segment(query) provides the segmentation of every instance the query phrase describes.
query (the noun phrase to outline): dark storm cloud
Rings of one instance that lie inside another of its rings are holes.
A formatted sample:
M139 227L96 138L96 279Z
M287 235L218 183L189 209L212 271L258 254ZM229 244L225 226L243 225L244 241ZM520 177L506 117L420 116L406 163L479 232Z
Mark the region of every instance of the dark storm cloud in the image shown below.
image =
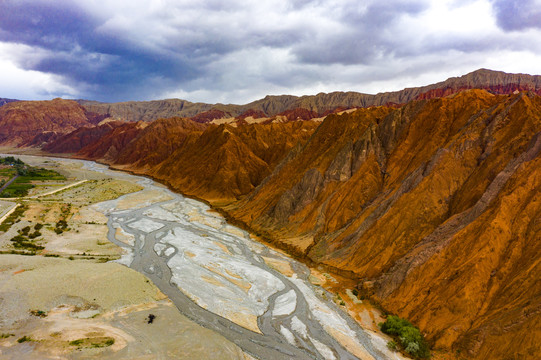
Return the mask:
M493 4L498 24L503 30L512 31L520 31L532 28L536 28L541 29L541 3L534 0L493 0Z
M274 13L260 12L240 1L207 1L181 7L172 2L156 12L156 21L140 25L156 25L158 29L148 28L149 33L156 32L155 44L149 45L151 34L145 34L138 29L102 30L108 26L115 26L115 14L90 13L75 2L58 1L54 2L5 0L2 4L0 19L0 41L27 44L47 51L32 61L18 60L25 69L61 75L71 87L87 89L84 96L110 100L147 97L157 91L145 85L150 83L164 92L205 77L205 67L221 57L243 49L259 49L266 47L277 49L289 49L301 63L323 64L336 63L349 64L370 62L377 56L391 51L392 44L383 37L386 26L399 16L416 13L425 9L422 1L406 1L368 2L366 7L357 1L345 1L335 4L323 1L294 1ZM288 12L306 12L306 16L288 20ZM318 23L323 16L330 18L327 24ZM143 38L138 42L137 36L142 33ZM320 17L311 19L311 14Z
M83 96L104 100L118 100L130 98L144 98L153 91L145 87L151 83L153 86L160 85L165 88L172 88L179 82L193 79L201 75L201 71L177 54L167 55L157 52L153 52L121 39L110 33L101 33L97 30L101 23L98 19L84 12L82 8L62 2L48 3L40 2L4 1L0 15L0 41L19 43L38 47L47 51L30 61L19 59L20 63L28 70L34 70L63 76L68 84L75 87L84 85L90 90ZM156 84L157 79L161 79L160 84Z
M236 102L275 91L319 88L323 83L346 88L361 81L386 81L394 76L415 76L444 62L437 57L447 57L450 51L461 54L476 54L498 50L537 51L530 38L512 35L500 39L498 32L464 32L460 16L454 15L455 27L441 28L430 17L442 2L427 0L340 0L296 0L290 1L264 0L182 0L54 0L0 0L0 47L4 46L4 59L21 69L56 75L50 84L44 84L41 93L60 89L58 94L108 101L141 100L179 94L198 94L200 100L212 102L217 94ZM478 4L485 14L479 14L490 27L497 29L486 17L497 16L499 26L506 30L522 30L540 27L534 1L520 2L528 6L517 7L518 2L493 0L453 0L441 5L450 11L469 8L472 3ZM235 94L243 94L243 100L235 100ZM436 11L436 16L447 17L446 13Z

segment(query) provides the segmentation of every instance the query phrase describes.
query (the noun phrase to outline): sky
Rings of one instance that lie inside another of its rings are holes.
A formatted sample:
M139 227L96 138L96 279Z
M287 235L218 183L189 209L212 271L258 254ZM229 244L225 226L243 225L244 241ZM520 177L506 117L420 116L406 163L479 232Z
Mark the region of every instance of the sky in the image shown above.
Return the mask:
M541 74L541 0L253 0L0 0L0 97L33 100L51 99L57 97L95 100L109 102L179 98L195 102L244 104L268 95L306 95L336 91L355 91L372 94L434 83L482 68L515 73Z

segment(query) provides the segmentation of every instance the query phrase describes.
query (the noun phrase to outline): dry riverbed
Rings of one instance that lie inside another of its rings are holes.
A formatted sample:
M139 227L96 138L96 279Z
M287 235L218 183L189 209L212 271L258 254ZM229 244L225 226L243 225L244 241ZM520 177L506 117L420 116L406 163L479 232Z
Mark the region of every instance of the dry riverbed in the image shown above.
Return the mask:
M130 193L136 194L143 188L133 181L118 179L82 168L81 163L67 160L57 161L41 158L21 156L22 160L32 165L55 169L69 178L66 182L47 186L40 186L30 196L39 196L17 201L24 209L7 231L0 232L0 342L0 359L138 359L157 358L199 359L248 359L240 348L213 331L203 328L183 316L169 299L145 276L120 264L106 261L117 259L125 252L107 240L107 217L96 209L96 204ZM11 240L27 227L31 229L26 234L41 233L31 242L44 249L16 248ZM14 206L14 202L1 201L0 217ZM50 195L45 194L82 180L86 181ZM140 194L144 203L156 194ZM150 313L155 316L153 323L148 323ZM56 224L63 219L65 226ZM129 199L124 206L131 206Z

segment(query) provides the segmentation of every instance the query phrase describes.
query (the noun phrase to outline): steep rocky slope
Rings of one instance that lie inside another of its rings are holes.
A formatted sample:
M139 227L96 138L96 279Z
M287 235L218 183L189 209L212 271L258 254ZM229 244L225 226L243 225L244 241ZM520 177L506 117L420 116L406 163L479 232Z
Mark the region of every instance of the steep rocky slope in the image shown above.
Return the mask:
M127 165L131 171L141 172L152 168L164 161L180 147L189 136L198 136L205 130L207 126L187 119L179 118L172 118L168 119L159 119L153 122L141 131L138 136L128 143L114 160L114 166Z
M40 146L46 142L73 131L83 126L92 126L102 120L107 115L99 115L88 111L75 101L59 99L55 99L51 101L23 101L11 102L0 107L0 144L8 146L19 146L23 145Z
M103 137L111 132L116 128L125 124L124 122L118 121L111 121L98 126L90 126L92 127L85 126L62 136L46 144L42 148L43 150L52 153L75 153L79 151L83 148L99 140Z
M107 132L97 140L85 146L77 152L76 157L86 159L96 160L104 162L113 162L132 140L136 138L143 129L149 124L141 121L140 122L124 123L121 125L112 129L112 131Z
M386 308L417 323L437 348L460 350L470 358L486 358L497 349L497 358L512 358L516 353L529 360L541 356L541 351L537 345L541 334L534 324L541 319L541 199L541 98L532 93L498 96L477 89L444 98L412 102L399 109L381 108L363 109L351 114L328 116L305 146L283 163L257 188L241 201L226 207L230 215L293 251L361 279L360 285Z
M191 117L203 112L211 110L213 106L212 104L194 103L188 101L177 99L166 99L168 100L144 101L138 102L134 101L117 103L102 103L94 101L78 100L80 104L90 111L102 114L110 114L111 117L128 121L151 121L160 118L168 118L177 116L182 117Z
M268 176L279 161L283 159L294 146L307 140L318 125L313 122L291 122L282 124L254 124L237 127L226 125L211 125L201 134L192 134L184 143L156 168L151 170L150 174L186 194L221 203L233 201L237 198L250 192Z
M158 118L181 117L194 117L201 113L205 113L199 121L209 121L218 116L229 117L243 117L244 112L251 112L270 117L284 113L289 117L306 119L308 113L317 117L328 114L338 108L347 109L359 107L379 106L393 104L403 104L415 99L426 99L445 96L467 89L484 89L495 94L510 94L517 90L522 91L526 90L541 94L541 76L534 76L523 74L512 74L484 69L480 69L464 76L451 78L445 81L423 87L409 88L400 91L380 93L375 95L353 92L342 92L322 93L315 95L298 97L290 95L270 96L244 105L192 103L188 101L176 99L142 102L104 103L82 100L78 101L90 111L102 114L109 114L116 118L131 121L151 121Z

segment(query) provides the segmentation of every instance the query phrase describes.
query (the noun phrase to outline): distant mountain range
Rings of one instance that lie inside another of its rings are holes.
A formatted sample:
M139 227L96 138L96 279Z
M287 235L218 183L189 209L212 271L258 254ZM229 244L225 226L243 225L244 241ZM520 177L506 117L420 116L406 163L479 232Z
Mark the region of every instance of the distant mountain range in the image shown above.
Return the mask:
M0 106L4 105L8 103L17 101L19 100L14 99L0 98Z
M276 116L295 109L304 109L312 112L317 116L326 115L338 109L345 109L393 104L402 104L417 99L425 99L444 96L466 89L484 89L494 94L507 94L517 91L531 91L541 95L541 76L535 76L523 74L512 74L484 69L481 69L460 77L454 77L438 83L421 87L409 88L400 91L379 93L375 95L366 94L355 92L336 92L297 97L290 95L270 96L244 105L193 103L185 100L175 99L137 102L103 103L93 101L79 100L78 102L91 112L104 115L108 114L117 119L132 121L151 121L158 118L181 117L192 117L205 112L214 112L210 119L215 118L237 117L247 112L256 112L268 117Z

